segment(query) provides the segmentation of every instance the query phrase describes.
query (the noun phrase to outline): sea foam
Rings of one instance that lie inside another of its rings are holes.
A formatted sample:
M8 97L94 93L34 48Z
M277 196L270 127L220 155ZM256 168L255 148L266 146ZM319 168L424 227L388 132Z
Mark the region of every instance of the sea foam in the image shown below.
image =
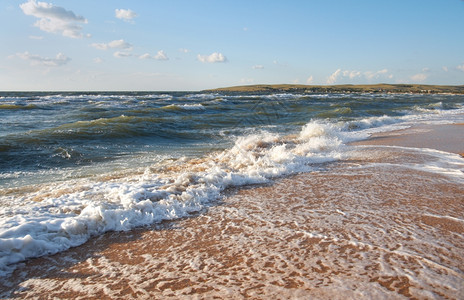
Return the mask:
M38 190L24 195L20 198L6 197L3 201L12 203L9 207L2 206L0 226L0 269L5 275L10 265L32 257L56 253L83 243L91 237L107 231L129 230L135 227L188 216L205 208L212 201L219 198L223 190L228 187L269 182L273 177L311 170L310 164L330 161L340 158L341 154L338 150L342 146L341 132L333 125L313 121L309 123L296 135L286 136L265 132L238 137L232 148L198 159L183 159L147 167L144 172L102 182L92 181L88 179L47 185Z

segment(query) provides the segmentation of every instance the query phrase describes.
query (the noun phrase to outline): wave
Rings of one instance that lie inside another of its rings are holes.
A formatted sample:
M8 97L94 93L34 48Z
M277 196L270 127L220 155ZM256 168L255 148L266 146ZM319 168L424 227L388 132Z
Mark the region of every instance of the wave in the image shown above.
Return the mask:
M26 105L8 104L0 104L0 110L27 110L36 109L39 107L36 105L32 104Z
M199 100L203 101L208 100L213 100L221 96L217 93L200 93L198 94L190 94L183 96L188 100Z
M164 106L160 109L169 110L203 110L206 108L201 104L169 104L171 105Z
M57 139L86 139L91 140L105 138L111 139L133 137L148 135L152 131L151 127L162 123L165 119L152 117L143 117L127 116L121 115L121 116L109 118L103 118L87 121L79 121L60 125L56 127L30 131L19 135L5 137L6 141L11 140L17 143L31 144L32 143L36 144L42 141L46 141L50 142Z
M342 143L339 132L333 125L316 122L311 122L303 127L297 135L282 136L265 132L240 137L230 149L196 159L183 159L156 164L147 168L141 173L106 182L93 182L87 181L49 185L21 200L13 198L6 200L12 202L7 211L12 211L15 206L21 206L25 211L21 219L4 211L0 226L6 229L0 233L0 269L4 272L8 269L8 265L33 257L55 253L83 243L90 237L111 230L126 230L139 226L182 217L201 210L220 196L221 192L228 187L248 184L265 183L274 177L312 170L311 164L331 161L340 158L341 154L338 150ZM66 155L67 151L63 149L59 154Z
M318 113L316 116L320 118L337 118L337 117L349 115L353 113L352 109L349 107L340 107L332 110L330 110Z
M191 134L191 130L179 128L183 126L164 118L128 116L122 116L84 121L80 121L64 124L49 128L10 133L0 138L0 167L2 171L21 168L41 168L60 167L84 164L116 158L121 155L125 155L129 149L136 149L135 143L147 144L162 148L164 143L175 144L181 141L190 143L200 139L208 139L211 133L196 132L196 134Z

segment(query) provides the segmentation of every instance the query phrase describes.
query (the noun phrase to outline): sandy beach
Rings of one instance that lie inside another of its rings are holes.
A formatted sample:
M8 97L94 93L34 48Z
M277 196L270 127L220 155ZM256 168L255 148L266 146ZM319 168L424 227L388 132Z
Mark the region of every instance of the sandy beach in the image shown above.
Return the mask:
M422 162L441 159L442 152L414 149L424 148L457 153L464 153L464 129L462 125L423 126L376 136L355 144L349 156L341 162L327 163L314 172L278 179L272 184L229 189L224 198L199 214L192 217L127 232L112 232L92 239L83 245L55 255L26 261L11 276L0 280L0 295L4 298L191 299L420 299L443 298L460 299L464 294L464 187L458 179L414 167ZM464 161L455 154L448 154L449 163L460 164L464 170Z
M384 133L376 133L368 140L356 142L352 145L385 145L411 147L422 148L429 148L464 155L463 139L464 123L456 123L458 124L434 125L425 125L409 128L404 130L400 130Z

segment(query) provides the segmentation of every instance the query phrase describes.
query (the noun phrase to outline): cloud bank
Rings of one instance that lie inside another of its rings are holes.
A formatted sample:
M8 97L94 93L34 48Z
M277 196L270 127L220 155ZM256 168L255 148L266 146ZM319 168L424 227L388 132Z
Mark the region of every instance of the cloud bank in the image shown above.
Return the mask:
M381 78L386 79L392 79L393 75L389 74L387 69L383 69L378 71L367 71L363 72L355 70L346 70L338 69L328 77L326 83L329 84L334 84L342 80L347 80L347 79L351 80L360 79L370 81Z
M82 26L78 25L81 23L85 24L88 22L84 17L76 15L75 13L58 6L54 6L53 4L44 2L38 2L35 0L29 0L29 1L19 5L24 14L33 16L39 19L34 25L43 31L47 32L60 34L67 37L74 38L81 38L85 35L82 34Z
M336 71L329 76L326 82L328 83L326 84L334 84L340 76L342 72L342 70L341 69L337 69Z

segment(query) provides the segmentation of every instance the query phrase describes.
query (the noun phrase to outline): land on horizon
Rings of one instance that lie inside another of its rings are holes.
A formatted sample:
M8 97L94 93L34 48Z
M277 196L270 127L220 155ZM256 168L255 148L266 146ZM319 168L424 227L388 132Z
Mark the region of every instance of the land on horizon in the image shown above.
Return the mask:
M346 84L340 85L312 85L290 84L258 84L256 85L250 85L236 86L204 90L206 92L280 92L316 93L400 93L417 93L426 94L430 93L435 94L439 93L460 94L464 94L464 85L459 85L455 86L451 85L434 85L412 84L381 84L359 85Z
M12 93L54 93L58 94L63 93L90 93L94 94L103 93L131 93L164 92L201 92L210 93L219 92L242 93L277 93L281 92L296 93L389 93L433 94L464 94L464 85L436 85L414 84L382 84L359 84L323 85L284 84L265 84L245 85L225 87L201 90L181 90L177 91L163 90L48 90L32 90L26 91L4 90L0 90L0 94L5 95Z

